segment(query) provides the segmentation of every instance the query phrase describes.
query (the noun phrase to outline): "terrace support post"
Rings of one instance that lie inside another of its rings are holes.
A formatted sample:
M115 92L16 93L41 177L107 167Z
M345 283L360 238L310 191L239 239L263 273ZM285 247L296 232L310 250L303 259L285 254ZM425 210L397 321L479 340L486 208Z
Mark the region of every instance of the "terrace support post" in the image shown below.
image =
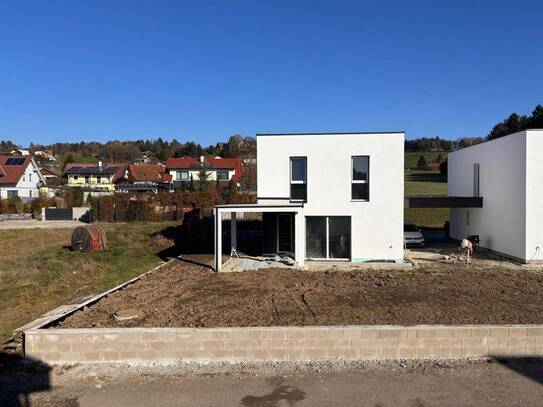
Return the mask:
M220 208L215 208L214 220L215 226L214 230L215 230L214 236L215 244L214 250L215 260L215 271L220 273L222 264L222 214Z
M303 267L305 258L305 219L302 212L300 211L294 213L295 243L295 261L299 267Z
M230 253L232 256L232 253L236 252L237 254L237 213L235 212L231 212L231 221L230 225L231 241L231 249Z

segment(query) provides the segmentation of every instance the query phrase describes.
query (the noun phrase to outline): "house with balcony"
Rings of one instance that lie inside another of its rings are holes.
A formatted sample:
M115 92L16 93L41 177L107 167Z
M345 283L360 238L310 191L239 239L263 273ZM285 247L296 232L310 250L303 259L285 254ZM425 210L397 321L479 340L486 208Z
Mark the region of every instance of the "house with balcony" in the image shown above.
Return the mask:
M14 196L18 196L24 202L30 200L39 196L40 190L47 184L43 176L42 176L36 163L30 156L22 156L0 155L0 198L5 199Z
M88 191L105 192L110 192L114 191L116 182L125 175L126 165L122 164L113 164L105 165L100 161L97 163L70 163L66 165L63 175L67 180L67 187L80 187Z
M363 262L374 261L403 262L404 161L404 132L364 133L296 134L257 134L257 204L220 205L215 207L215 270L221 271L223 254L234 253L237 245L236 219L238 213L261 213L263 226L263 255L273 255L290 256L298 266L304 266L305 261L332 261ZM223 246L223 216L230 219L230 244Z
M242 163L240 158L236 157L231 158L213 157L206 157L202 156L198 158L191 157L171 158L167 160L166 164L171 180L172 189L181 189L188 188L191 183L198 184L201 174L205 173L207 177L207 181L215 182L224 187L228 186L231 180L239 182L241 178L242 168Z

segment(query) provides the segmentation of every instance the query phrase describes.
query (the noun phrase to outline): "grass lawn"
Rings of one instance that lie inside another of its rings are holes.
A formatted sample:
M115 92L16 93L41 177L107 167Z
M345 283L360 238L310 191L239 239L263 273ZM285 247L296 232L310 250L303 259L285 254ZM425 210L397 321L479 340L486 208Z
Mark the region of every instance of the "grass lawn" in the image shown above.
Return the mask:
M0 339L5 340L14 329L34 319L44 313L75 298L104 291L129 279L159 264L162 260L158 253L174 245L172 241L157 233L176 223L146 223L104 224L109 246L108 252L90 253L81 253L73 252L63 247L69 245L72 230L60 229L0 230L0 309Z
M447 196L447 180L438 172L411 170L405 169L405 196ZM404 216L418 226L431 228L442 227L449 218L449 208L409 208L404 210Z

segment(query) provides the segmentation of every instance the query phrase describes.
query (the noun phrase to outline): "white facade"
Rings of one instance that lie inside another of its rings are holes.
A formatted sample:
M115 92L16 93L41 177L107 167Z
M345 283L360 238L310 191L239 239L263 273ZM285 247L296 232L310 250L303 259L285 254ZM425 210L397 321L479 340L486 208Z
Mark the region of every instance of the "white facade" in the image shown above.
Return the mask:
M7 199L11 194L15 194L25 201L39 196L39 187L45 185L45 180L42 176L34 160L31 160L24 172L16 184L0 184L0 199Z
M543 260L543 218L539 215L543 204L543 130L527 130L453 152L448 155L448 184L449 196L472 196L477 194L483 198L483 208L451 209L450 220L450 236L460 240L470 235L480 235L481 246L516 258L526 262Z
M346 134L257 135L257 186L259 203L277 202L277 198L290 198L290 157L306 157L307 169L307 199L301 212L301 216L351 217L351 249L350 260L356 262L376 260L403 261L403 231L404 179L403 175L404 157L404 133L352 133ZM352 196L352 160L354 156L369 156L369 200L354 200ZM298 239L296 245L302 253L306 252L306 239ZM298 222L304 227L307 222Z

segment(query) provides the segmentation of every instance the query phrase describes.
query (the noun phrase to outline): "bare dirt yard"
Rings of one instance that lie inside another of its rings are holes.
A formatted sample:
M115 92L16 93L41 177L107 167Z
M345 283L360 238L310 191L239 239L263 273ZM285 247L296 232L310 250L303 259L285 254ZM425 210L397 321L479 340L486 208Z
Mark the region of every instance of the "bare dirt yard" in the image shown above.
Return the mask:
M543 270L526 267L500 267L430 264L406 270L370 270L362 267L353 270L313 271L274 269L217 274L207 267L183 261L175 261L129 286L72 315L58 324L63 328L106 327L190 327L378 324L412 325L417 324L485 324L543 323ZM137 319L118 322L112 316L116 311L133 307L140 314Z

